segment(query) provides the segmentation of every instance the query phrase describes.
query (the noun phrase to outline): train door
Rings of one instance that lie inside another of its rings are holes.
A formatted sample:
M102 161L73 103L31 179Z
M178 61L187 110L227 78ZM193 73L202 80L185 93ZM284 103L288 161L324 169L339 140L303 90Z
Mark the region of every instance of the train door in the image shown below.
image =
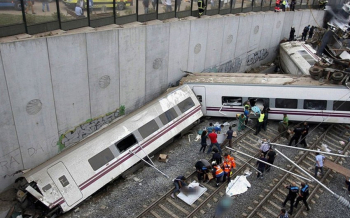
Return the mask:
M197 97L197 98L201 104L201 107L203 114L206 114L206 91L204 86L194 86L193 89L193 91Z
M57 187L59 191L65 200L68 206L71 206L83 197L82 192L81 194L80 190L65 166L62 162L59 162L47 170L49 175Z

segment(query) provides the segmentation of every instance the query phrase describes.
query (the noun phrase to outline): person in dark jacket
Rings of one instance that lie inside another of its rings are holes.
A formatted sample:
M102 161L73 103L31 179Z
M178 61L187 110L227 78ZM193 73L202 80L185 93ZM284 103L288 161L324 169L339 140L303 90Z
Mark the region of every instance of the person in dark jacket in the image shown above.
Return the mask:
M302 40L305 41L309 30L310 29L310 25L309 25L305 27L302 34Z
M204 154L207 144L207 142L206 141L208 137L207 135L207 131L204 130L201 135L201 147L199 153L200 151L201 153L202 149Z
M266 165L267 164L263 163L268 161L267 160L266 158L265 158L263 153L261 153L259 160L257 162L258 169L260 172L259 171L257 177L258 179L261 175L261 179L263 179L263 175ZM263 162L261 161L265 161Z
M218 153L218 149L215 148L213 149L214 153L212 156L211 160L210 160L211 162L215 161L219 166L222 162L222 158L219 152Z
M301 201L302 200L307 209L308 212L310 209L308 205L307 201L306 201L309 195L309 187L306 183L302 182L301 185L301 187L299 195L297 198L296 202L294 206L296 209L300 200Z
M289 192L285 200L282 205L284 208L286 205L287 201L290 201L290 210L288 212L291 216L293 212L293 207L295 199L297 196L299 191L299 187L298 186L297 187L295 182L294 181L291 185L287 186L285 186L289 191Z
M291 27L289 39L289 41L294 41L295 29L294 27Z
M289 146L291 146L294 140L295 141L295 145L296 147L299 141L301 136L304 129L303 128L299 128L299 126L296 126L293 131L294 134L289 143Z
M309 31L309 39L312 38L314 31L315 27L313 26L312 26Z
M263 121L263 130L266 131L267 129L268 117L270 109L269 107L265 107L267 108L263 110L265 110L265 115Z
M301 137L300 144L303 144L304 146L305 149L307 146L307 145L306 141L305 141L309 131L309 126L306 121L305 123L304 121L303 129L303 133L302 131Z
M293 0L291 1L290 10L293 11L295 10L296 0Z

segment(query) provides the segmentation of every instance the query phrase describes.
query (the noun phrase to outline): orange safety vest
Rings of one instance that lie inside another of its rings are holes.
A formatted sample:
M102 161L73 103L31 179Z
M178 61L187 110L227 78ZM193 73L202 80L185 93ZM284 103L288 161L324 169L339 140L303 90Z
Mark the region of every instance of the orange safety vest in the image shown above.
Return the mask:
M224 172L223 171L220 166L214 166L214 168L216 169L215 176L217 177L221 177L219 176L223 175Z
M227 160L231 162L231 164L232 168L236 168L236 164L234 158L229 155L227 156Z
M225 173L229 173L231 170L232 166L231 165L231 161L224 161L223 165L224 171Z

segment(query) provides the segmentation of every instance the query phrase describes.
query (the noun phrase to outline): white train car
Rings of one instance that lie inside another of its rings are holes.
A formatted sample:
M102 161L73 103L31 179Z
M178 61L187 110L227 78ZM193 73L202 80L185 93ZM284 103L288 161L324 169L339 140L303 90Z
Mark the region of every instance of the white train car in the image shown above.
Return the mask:
M329 84L322 84L318 81L314 80L307 76L297 77L293 75L283 74L272 74L268 75L262 74L253 74L237 73L233 74L217 73L197 73L183 78L179 83L189 85L200 101L202 105L203 116L234 117L238 114L243 113L243 103L249 100L253 106L255 103L264 105L270 108L269 115L269 119L282 120L284 114L288 114L289 120L302 121L336 123L350 123L350 90L344 86Z
M201 111L200 104L195 95L186 84L169 93L165 94L131 114L126 116L91 136L87 138L37 167L27 172L23 176L27 183L25 190L49 208L56 211L58 209L65 212L71 209L102 187L109 182L117 177L140 160L137 156L142 158L149 154L179 134L198 120L203 115ZM136 156L129 151L135 152Z
M304 42L294 41L289 42L280 43L280 64L284 72L288 74L301 75L310 75L309 70L314 64L321 59L316 55L316 51L309 45Z

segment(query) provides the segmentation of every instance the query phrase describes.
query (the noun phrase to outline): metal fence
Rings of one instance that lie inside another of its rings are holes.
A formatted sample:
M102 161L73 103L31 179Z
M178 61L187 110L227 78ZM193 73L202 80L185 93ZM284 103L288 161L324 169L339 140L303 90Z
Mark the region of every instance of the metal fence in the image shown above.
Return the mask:
M198 16L198 11L197 0L0 0L0 37L14 35L23 33L34 34L56 30L69 30L84 27L97 27L112 24L123 24L136 21L143 22L156 19L161 20L172 18L180 18L190 16ZM209 15L222 14L220 15L254 11L265 11L274 10L276 0L204 0L207 6L204 14ZM296 0L296 5L294 9L319 8L319 0ZM345 1L339 0L335 0L339 5Z

